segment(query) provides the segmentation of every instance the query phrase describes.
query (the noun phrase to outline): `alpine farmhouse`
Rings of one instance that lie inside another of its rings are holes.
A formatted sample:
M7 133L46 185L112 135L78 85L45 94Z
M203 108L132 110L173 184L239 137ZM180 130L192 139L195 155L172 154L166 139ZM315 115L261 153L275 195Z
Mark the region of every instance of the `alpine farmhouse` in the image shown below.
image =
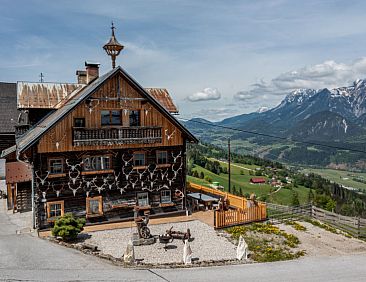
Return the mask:
M112 60L112 69L103 75L99 76L99 64L86 62L84 71L77 71L77 83L18 82L16 91L19 116L15 128L16 144L2 152L2 157L6 159L8 199L8 208L17 211L32 210L34 228L41 229L49 228L58 217L70 212L79 217L85 217L88 224L112 222L132 219L135 211L148 211L151 217L166 216L184 213L186 208L186 142L196 143L197 139L174 117L178 111L166 89L144 88L137 82L120 66L115 67L115 60L124 46L117 42L112 25L112 35L108 43L103 47Z

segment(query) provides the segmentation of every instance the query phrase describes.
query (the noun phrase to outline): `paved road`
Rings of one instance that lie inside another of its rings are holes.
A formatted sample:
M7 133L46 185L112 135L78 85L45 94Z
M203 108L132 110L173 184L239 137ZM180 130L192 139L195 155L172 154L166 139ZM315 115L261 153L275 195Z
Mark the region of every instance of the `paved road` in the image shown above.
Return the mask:
M65 248L35 237L30 234L24 234L16 235L17 226L11 223L8 216L3 209L3 204L0 199L0 281L267 281L323 281L366 281L366 255L361 255L338 257L307 258L295 261L264 264L257 264L221 267L182 269L163 269L143 270L125 269L108 263L91 256L85 255L75 250Z

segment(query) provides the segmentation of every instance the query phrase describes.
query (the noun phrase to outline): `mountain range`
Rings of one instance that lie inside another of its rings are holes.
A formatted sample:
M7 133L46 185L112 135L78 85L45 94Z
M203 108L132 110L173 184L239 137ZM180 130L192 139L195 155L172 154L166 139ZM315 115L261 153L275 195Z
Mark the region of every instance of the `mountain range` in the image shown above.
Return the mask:
M310 165L333 166L341 165L348 166L366 167L362 161L366 158L366 154L354 153L344 150L338 150L321 146L310 146L296 141L314 142L332 146L366 151L366 102L366 80L357 80L350 86L331 89L300 89L293 91L286 96L279 105L266 111L260 111L231 117L218 122L212 122L202 119L192 119L184 124L204 141L216 143L224 137L230 137L237 145L238 151L256 153L261 156L293 163ZM252 132L263 133L289 139L283 140L255 135L246 132L227 130L221 130L208 124L239 129Z

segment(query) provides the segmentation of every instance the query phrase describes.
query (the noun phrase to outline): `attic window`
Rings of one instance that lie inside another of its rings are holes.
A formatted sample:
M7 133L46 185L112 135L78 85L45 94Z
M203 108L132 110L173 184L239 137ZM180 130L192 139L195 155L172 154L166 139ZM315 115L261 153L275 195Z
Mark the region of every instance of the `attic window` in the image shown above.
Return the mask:
M140 126L140 111L136 110L131 110L129 114L129 120L130 126Z
M119 110L102 110L101 113L101 124L102 126L115 125L119 125L123 124L120 122L122 121L121 116L121 111Z

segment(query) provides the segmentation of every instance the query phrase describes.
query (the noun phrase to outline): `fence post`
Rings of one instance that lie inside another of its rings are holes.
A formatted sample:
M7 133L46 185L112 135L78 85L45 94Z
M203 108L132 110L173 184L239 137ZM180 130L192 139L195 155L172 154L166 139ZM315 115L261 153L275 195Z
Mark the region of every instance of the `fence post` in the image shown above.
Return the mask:
M357 220L357 231L358 235L357 238L360 238L361 233L360 226L360 217L358 217Z
M217 228L216 217L216 210L214 210L214 227Z

